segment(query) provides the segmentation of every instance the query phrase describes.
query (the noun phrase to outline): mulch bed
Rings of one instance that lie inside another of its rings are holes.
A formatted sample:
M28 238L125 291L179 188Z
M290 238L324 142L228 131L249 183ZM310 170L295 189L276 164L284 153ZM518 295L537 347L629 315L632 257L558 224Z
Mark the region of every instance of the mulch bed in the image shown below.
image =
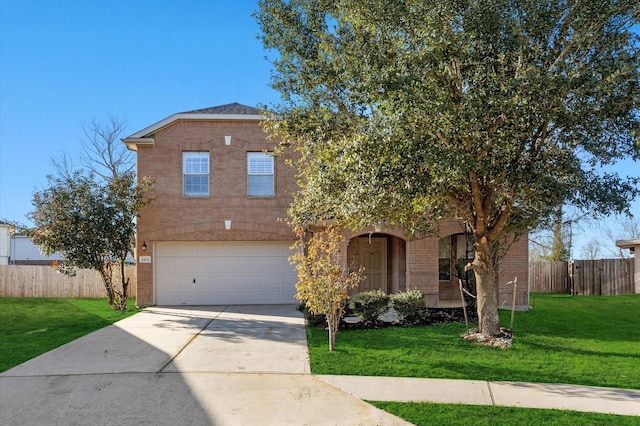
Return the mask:
M408 326L424 325L422 326L436 325L455 322L464 322L465 320L463 308L429 308L427 316L415 321L398 320L392 321L360 321L356 322L346 321L341 321L341 329L365 329L389 327ZM470 322L477 321L477 313L471 312L467 308L467 314Z
M462 338L466 341L482 345L495 347L500 348L508 348L512 345L513 341L513 333L509 330L505 328L501 328L499 333L495 336L489 337L483 334L473 331L468 334L462 335Z

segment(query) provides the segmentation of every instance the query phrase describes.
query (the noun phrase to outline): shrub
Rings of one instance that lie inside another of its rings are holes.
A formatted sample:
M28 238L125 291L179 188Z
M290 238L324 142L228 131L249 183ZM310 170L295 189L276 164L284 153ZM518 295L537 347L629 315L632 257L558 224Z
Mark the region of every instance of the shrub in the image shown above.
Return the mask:
M335 344L335 338L339 327L345 300L348 296L349 289L356 287L364 278L362 274L362 268L356 271L348 271L341 267L339 260L340 247L345 239L335 227L328 227L315 231L311 236L304 227L296 227L295 232L298 239L294 245L295 251L290 259L294 266L297 273L296 298L303 303L308 311L315 315L324 315L329 331L329 350L333 351Z
M354 313L364 321L377 321L379 316L384 314L388 310L389 300L390 300L388 295L380 290L373 290L375 291L364 292L354 296L352 300L354 304Z
M403 320L411 323L420 322L427 316L427 309L423 294L418 290L410 290L405 292L394 294L390 296L390 299L393 307Z

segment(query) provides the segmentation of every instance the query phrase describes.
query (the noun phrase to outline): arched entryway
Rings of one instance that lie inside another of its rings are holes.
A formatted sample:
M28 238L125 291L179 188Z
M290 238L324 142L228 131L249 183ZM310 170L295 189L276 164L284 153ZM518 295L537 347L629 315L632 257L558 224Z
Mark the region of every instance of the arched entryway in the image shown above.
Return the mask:
M347 261L349 270L356 270L361 266L365 267L365 279L354 292L361 292L375 290L381 290L388 294L406 290L406 241L400 237L383 233L366 233L350 239L347 249Z

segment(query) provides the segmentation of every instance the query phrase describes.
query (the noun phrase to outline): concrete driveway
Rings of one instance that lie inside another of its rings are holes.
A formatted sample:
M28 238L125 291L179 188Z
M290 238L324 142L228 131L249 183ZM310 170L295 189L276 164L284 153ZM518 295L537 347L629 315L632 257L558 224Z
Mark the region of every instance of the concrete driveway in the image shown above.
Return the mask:
M293 305L254 305L250 306L221 306L166 308L151 308L54 350L0 374L0 425L337 425L405 425L409 423L369 405L310 374L303 316Z

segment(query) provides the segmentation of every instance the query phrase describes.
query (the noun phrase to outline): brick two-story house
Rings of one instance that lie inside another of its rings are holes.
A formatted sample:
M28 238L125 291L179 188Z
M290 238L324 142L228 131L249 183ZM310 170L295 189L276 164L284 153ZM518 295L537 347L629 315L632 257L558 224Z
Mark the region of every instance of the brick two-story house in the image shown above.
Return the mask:
M259 110L235 103L216 107L175 114L125 138L123 142L137 153L137 175L155 179L155 201L143 210L138 221L137 251L137 305L193 305L294 303L296 275L288 259L294 237L284 218L296 187L293 168L285 163L286 155L273 157L265 154L277 146L262 130ZM456 282L460 264L472 256L472 248L460 222L451 220L440 223L439 235L415 239L396 229L344 233L347 238L341 259L349 267L365 265L367 278L359 290L380 289L390 293L411 289L421 289L431 306L458 305L460 298ZM500 304L511 304L512 288L503 284L518 275L517 306L528 307L527 276L528 266L527 239L523 238L513 245L502 264L500 272Z

